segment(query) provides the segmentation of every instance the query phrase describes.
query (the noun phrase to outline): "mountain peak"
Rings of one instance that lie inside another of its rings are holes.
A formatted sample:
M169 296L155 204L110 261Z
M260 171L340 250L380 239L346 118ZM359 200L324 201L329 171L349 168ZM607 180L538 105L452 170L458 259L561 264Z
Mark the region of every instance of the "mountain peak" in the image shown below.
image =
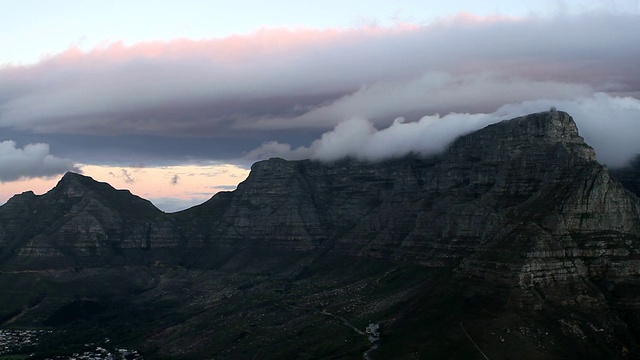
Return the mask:
M585 141L580 137L576 123L570 115L563 111L551 110L542 112L534 113L499 122L488 126L486 129L494 129L506 133L503 135L527 135L537 137L543 137L555 140L573 143L582 143Z
M91 177L74 172L69 171L65 173L61 179L61 181L74 181L87 182L87 183L91 182L95 182L95 180Z
M570 147L576 153L587 160L596 161L596 155L594 149L590 146L586 144L583 137L579 135L578 128L573 118L566 112L562 111L558 111L553 108L549 111L531 114L513 120L519 126L525 126L529 134L537 137L542 136L553 142L558 142Z
M87 177L83 175L75 172L69 171L63 175L62 179L69 178L67 179L74 178L80 178Z
M5 205L1 205L4 206L12 206L16 204L22 204L28 202L33 199L38 197L33 191L29 190L29 191L22 192L21 194L17 194L8 199Z
M51 194L57 197L61 197L78 201L84 198L100 199L100 202L128 212L138 212L141 214L154 215L160 212L152 203L133 194L128 190L119 190L107 183L98 181L91 177L72 172L67 172L58 183L47 195Z
M583 142L583 140L579 135L578 129L576 124L572 117L564 111L552 110L548 111L530 114L512 120L522 126L526 124L526 130L533 130L533 134L545 135L559 139L564 139L573 141L578 140L579 142Z
M81 197L85 195L90 187L96 183L97 183L93 178L76 173L72 172L67 172L61 179L56 186L55 189L60 189L68 197Z
M524 152L553 157L552 153L570 155L572 161L596 161L595 152L584 140L579 134L575 121L567 112L552 110L543 112L535 113L492 124L482 129L459 138L453 143L448 152L449 157L469 156L470 151L485 161L506 161ZM565 149L559 153L555 152L560 148ZM535 160L541 161L542 157Z

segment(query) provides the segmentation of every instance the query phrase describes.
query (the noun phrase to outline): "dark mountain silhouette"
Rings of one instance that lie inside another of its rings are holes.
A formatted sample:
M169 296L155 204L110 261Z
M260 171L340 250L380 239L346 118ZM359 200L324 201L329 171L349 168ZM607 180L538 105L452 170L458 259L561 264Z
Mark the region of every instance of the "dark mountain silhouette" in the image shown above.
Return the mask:
M46 323L75 330L78 344L92 337L111 337L137 346L151 357L182 358L311 358L360 357L371 345L349 326L364 329L370 321L381 324L379 347L366 355L375 358L470 358L484 355L490 358L639 358L640 201L637 195L638 172L631 168L614 172L615 180L579 135L574 121L564 112L548 111L501 122L457 139L443 154L427 158L411 156L371 164L347 159L330 164L272 159L254 164L248 177L235 191L219 193L203 204L175 214L164 214L144 199L79 174L67 173L53 190L39 197L30 192L15 196L0 208L1 286L6 289L5 325L36 326ZM43 351L53 351L57 344L53 339ZM31 291L19 291L18 284L30 286ZM118 327L129 321L125 332Z

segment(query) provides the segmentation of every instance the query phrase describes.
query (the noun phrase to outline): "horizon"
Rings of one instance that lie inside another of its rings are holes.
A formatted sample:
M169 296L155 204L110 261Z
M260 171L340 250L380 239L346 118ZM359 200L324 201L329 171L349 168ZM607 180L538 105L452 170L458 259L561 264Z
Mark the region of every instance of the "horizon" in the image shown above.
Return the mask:
M595 148L599 161L612 167L622 166L640 151L640 75L636 70L640 39L638 1L609 1L488 2L454 1L449 4L420 1L328 3L299 6L277 1L266 8L254 0L221 6L201 1L104 5L96 1L62 1L54 4L33 0L5 5L0 72L0 205L13 195L30 190L40 194L52 188L60 175L73 170L146 198L163 211L175 212L205 201L219 191L232 189L247 176L249 163L269 157L323 159L329 148L332 160L366 147L365 157L383 158L427 148L438 152L452 139L489 123L555 107L571 114L586 142Z

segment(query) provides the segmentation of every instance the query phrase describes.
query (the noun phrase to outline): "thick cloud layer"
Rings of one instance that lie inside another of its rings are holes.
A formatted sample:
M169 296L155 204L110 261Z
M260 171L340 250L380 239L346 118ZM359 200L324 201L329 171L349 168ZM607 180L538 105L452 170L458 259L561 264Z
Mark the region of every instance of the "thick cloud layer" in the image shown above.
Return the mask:
M599 91L614 95L640 96L640 73L636 69L640 54L640 19L637 15L584 14L557 18L484 18L462 15L426 25L399 25L393 28L370 27L352 30L263 30L251 35L199 41L189 40L144 43L128 47L117 43L86 53L73 48L33 65L0 68L0 126L19 130L46 133L220 137L236 136L268 129L328 129L349 118L364 117L381 125L400 115L412 121L426 114L456 112L493 112L503 104L540 98L569 99Z
M23 178L29 178L55 176L63 173L67 171L79 171L70 160L58 158L49 154L49 145L41 143L29 144L20 149L14 141L2 141L0 144L0 182L17 180Z
M426 116L415 122L406 122L401 118L395 120L391 126L381 129L376 129L371 121L360 118L354 118L339 124L331 131L325 133L308 147L299 147L293 150L290 145L271 141L249 152L246 157L253 160L275 157L294 159L312 158L322 161L333 161L346 157L351 157L368 161L373 161L403 156L412 153L427 155L437 154L445 149L455 138L483 127L489 124L530 113L548 110L552 107L569 112L577 123L580 132L586 142L595 148L599 161L614 167L624 165L637 154L640 154L640 142L638 138L640 131L640 100L629 97L612 97L603 93L598 93L593 96L580 98L573 100L557 100L543 99L502 106L496 112L474 114L451 113L444 116Z

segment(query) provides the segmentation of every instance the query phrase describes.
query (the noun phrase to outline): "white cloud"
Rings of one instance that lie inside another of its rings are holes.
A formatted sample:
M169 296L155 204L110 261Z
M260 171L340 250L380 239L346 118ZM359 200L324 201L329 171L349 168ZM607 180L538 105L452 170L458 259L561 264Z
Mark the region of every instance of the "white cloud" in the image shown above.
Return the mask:
M49 153L49 145L43 143L29 144L20 149L15 142L10 140L0 142L0 182L11 181L21 179L55 176L63 173L67 171L79 171L72 161L55 157Z
M333 161L346 157L353 157L361 160L374 161L403 156L411 153L430 155L443 151L455 138L479 129L489 124L534 112L545 111L553 106L572 115L578 126L580 132L588 144L595 148L599 161L614 167L623 165L640 152L640 143L637 139L640 132L640 100L629 97L613 97L602 93L570 100L562 99L541 99L505 105L491 113L451 113L444 116L437 115L426 116L415 122L406 122L400 118L395 120L391 126L377 130L370 121L357 118L348 120L337 125L334 130L327 132L309 146L292 150L288 144L270 142L248 153L247 157L253 159L277 156L289 159L299 159L301 154L320 161Z

